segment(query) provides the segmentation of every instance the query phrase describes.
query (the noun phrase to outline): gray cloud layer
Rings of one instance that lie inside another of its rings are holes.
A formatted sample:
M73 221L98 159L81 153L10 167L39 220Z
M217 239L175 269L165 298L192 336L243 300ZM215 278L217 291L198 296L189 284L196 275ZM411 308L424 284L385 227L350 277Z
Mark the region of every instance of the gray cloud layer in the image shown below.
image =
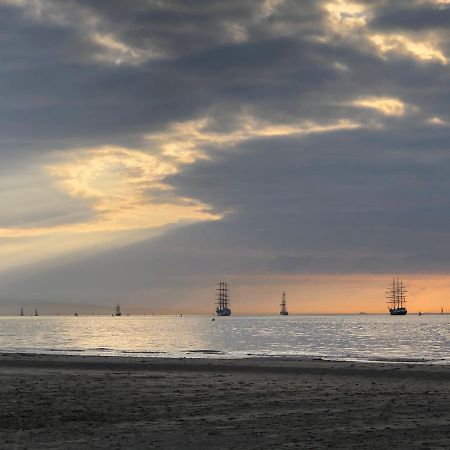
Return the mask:
M64 2L41 1L39 11L30 7L0 6L1 43L0 48L0 149L3 162L15 165L26 159L44 157L49 151L108 144L141 147L148 133L165 129L173 122L209 117L211 130L223 132L239 128L240 112L249 111L260 121L291 124L307 121L326 125L344 119L363 124L360 128L307 135L257 137L217 148L204 142L202 149L211 159L196 162L166 180L178 195L200 200L219 212L233 211L222 221L179 227L159 239L72 262L60 261L2 281L4 293L12 298L32 296L59 298L84 286L83 300L124 294L134 289L152 290L181 276L193 279L240 273L336 273L410 271L441 272L450 269L449 140L449 66L434 60L421 60L406 53L381 55L370 41L333 32L324 5L316 1L292 2L250 2L108 1L73 0ZM438 33L444 52L448 46L449 7L417 2L416 6L405 9L411 2L367 2L372 9L367 29L376 32ZM404 115L386 116L373 109L354 107L353 100L369 96L398 98L407 106Z

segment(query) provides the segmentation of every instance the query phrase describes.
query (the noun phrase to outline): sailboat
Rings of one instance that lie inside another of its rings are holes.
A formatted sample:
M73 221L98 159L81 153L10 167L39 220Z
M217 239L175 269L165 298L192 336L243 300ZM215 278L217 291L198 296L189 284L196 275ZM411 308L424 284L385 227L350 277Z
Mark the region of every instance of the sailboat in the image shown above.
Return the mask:
M225 282L219 282L218 284L216 302L217 306L216 311L217 316L231 316L231 310L229 307L230 301L230 297L228 288L228 284Z
M20 316L24 316L24 311L23 306L20 311Z
M122 315L121 311L120 306L121 305L117 304L115 310L115 316L120 316Z
M393 279L392 283L388 289L386 295L387 300L388 298L389 309L390 315L407 315L406 302L406 288L402 281L401 282L398 277L397 279Z
M289 314L286 308L286 294L284 291L282 294L282 299L280 305L281 309L280 311L280 315L284 316Z

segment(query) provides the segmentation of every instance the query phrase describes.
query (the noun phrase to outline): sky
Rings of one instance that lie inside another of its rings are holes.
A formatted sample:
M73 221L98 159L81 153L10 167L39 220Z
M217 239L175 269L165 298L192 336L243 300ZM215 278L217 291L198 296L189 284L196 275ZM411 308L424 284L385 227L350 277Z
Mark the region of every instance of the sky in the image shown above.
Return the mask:
M450 38L450 0L362 0L358 1L292 0L183 0L0 0L0 313L16 311L23 305L42 306L50 314L54 305L77 305L78 311L108 311L118 302L130 313L213 313L216 282L222 280L230 282L233 314L276 313L284 289L291 313L386 312L384 291L393 276L400 276L409 288L409 310L436 311L450 307Z

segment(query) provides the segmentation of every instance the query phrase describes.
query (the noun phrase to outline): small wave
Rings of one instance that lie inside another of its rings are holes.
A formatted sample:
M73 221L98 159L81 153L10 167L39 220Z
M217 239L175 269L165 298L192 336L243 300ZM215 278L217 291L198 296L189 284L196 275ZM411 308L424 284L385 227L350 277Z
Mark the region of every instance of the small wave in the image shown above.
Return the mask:
M424 358L402 357L372 357L367 359L370 362L377 362L400 363L427 363L439 361L435 359L429 358ZM445 359L440 359L438 360L443 361Z
M120 353L127 354L164 354L168 352L163 351L123 351Z
M245 353L245 357L256 359L268 359L288 361L311 360L326 360L325 356L317 356L309 355L298 353L299 354L287 353L281 353L277 354L271 353Z
M113 349L105 347L96 347L94 348L89 348L86 350L91 351L113 351Z
M58 349L52 348L48 348L43 350L53 352L83 352L86 350L80 349L60 348Z
M198 350L188 350L184 351L184 353L188 353L205 354L224 354L224 352L217 350L205 349L202 349Z

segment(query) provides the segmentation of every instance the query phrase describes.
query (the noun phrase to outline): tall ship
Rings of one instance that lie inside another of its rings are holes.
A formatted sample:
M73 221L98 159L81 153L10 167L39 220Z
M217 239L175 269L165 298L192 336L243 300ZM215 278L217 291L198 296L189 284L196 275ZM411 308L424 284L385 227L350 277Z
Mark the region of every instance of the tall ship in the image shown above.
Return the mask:
M280 305L280 315L285 316L289 314L287 310L286 303L286 294L284 291L282 294L282 297Z
M389 287L386 294L386 298L388 299L389 311L391 315L407 315L406 302L406 288L402 281L401 282L398 277L397 279L393 279L392 283Z
M117 304L115 308L115 316L119 316L118 317L122 315L121 311L120 304Z
M231 316L231 310L229 306L230 304L230 297L228 288L228 284L225 282L219 282L216 291L216 302L217 306L216 311L217 316Z

